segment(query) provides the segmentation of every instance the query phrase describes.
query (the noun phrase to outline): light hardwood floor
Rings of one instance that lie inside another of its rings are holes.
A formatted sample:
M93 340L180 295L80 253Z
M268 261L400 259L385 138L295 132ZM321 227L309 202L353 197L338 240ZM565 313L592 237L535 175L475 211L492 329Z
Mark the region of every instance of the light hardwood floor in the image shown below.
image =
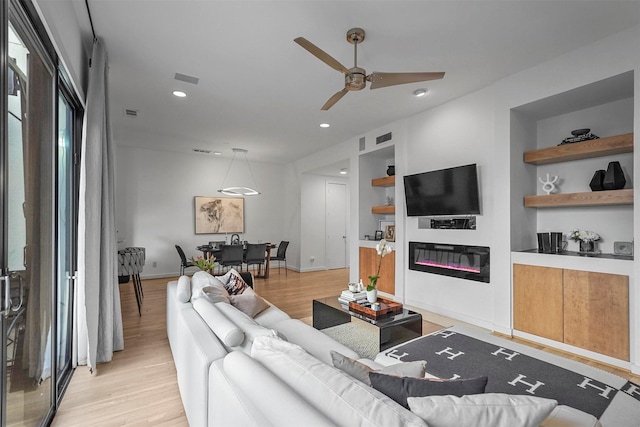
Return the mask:
M94 375L90 375L86 367L78 367L64 397L60 408L52 424L53 427L97 426L188 426L177 387L176 373L166 334L166 283L174 278L143 280L144 299L142 316L138 316L132 283L120 285L125 343L125 350L115 353L112 362L99 365ZM273 268L269 279L255 279L255 291L294 318L309 318L312 314L312 299L338 294L348 284L348 270L334 270L304 273L289 271L287 275ZM622 370L532 343L516 340L532 346L580 361L614 373L637 383L640 378ZM448 318L423 312L423 333L427 333L437 328L461 323Z

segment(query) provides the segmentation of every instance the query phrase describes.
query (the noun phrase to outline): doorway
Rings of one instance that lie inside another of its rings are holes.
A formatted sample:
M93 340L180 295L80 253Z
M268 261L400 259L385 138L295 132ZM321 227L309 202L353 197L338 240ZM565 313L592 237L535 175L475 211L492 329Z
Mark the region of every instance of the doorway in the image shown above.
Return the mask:
M1 18L3 67L0 74L4 83L1 107L4 132L0 138L0 214L2 229L0 236L0 372L0 426L46 426L54 414L63 389L71 374L70 352L71 342L72 285L68 279L75 270L75 238L77 203L77 182L75 168L82 110L57 65L57 57L46 36L38 32L37 18L26 10L22 1L2 2Z
M348 211L348 191L346 183L340 183L327 181L326 186L326 265L327 269L333 269L346 268L348 265Z

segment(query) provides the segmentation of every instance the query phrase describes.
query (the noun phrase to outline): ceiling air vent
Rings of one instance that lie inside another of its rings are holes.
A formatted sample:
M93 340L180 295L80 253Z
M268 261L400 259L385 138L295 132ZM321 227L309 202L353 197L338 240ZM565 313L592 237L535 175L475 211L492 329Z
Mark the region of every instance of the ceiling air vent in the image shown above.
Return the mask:
M364 151L366 147L365 141L365 137L364 136L360 138L359 139L359 151Z
M130 109L125 109L124 111L124 115L127 117L137 117L139 113L139 111L138 110Z
M376 144L380 144L381 143L386 142L392 139L392 132L389 132L389 133L376 137Z
M179 73L175 73L175 74L174 78L177 80L192 84L197 85L199 81L199 78Z
M211 152L211 150L195 148L191 151L199 153L210 154Z

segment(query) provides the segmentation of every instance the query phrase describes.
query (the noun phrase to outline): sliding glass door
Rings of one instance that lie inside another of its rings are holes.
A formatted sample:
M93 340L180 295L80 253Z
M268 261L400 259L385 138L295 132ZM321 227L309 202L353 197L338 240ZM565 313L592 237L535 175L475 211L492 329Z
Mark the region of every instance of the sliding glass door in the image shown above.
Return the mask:
M3 83L3 132L0 141L0 215L2 219L2 232L0 236L0 322L1 342L0 426L44 426L55 411L58 400L71 371L71 332L73 281L75 266L75 220L76 204L74 148L78 133L78 109L57 70L53 50L42 41L30 15L22 9L21 1L2 1Z

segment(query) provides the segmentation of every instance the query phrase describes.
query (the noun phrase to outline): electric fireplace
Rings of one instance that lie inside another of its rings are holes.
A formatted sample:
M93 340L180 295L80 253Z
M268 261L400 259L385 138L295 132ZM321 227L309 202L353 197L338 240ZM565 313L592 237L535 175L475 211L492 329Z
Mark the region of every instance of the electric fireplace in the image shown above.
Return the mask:
M437 243L409 242L409 269L419 271L477 281L486 282L490 282L490 248L482 246L471 246Z

